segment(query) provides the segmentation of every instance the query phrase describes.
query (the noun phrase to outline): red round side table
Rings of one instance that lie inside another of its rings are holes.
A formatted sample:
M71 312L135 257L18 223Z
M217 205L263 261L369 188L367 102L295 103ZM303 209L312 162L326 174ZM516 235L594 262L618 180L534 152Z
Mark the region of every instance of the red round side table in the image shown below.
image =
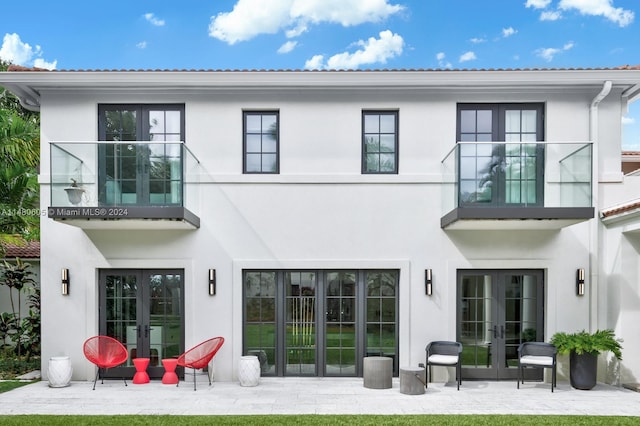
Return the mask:
M175 371L177 364L177 359L162 359L162 363L165 369L165 372L162 378L162 384L178 384L179 379Z
M133 361L136 371L132 381L135 384L142 384L149 383L150 381L149 377L146 371L149 364L150 360L149 358L134 358Z

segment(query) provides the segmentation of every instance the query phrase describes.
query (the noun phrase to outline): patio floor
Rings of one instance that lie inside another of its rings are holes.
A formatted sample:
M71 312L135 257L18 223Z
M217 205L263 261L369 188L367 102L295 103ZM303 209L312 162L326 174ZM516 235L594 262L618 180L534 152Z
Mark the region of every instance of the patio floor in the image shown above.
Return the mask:
M555 392L551 393L548 383L527 382L517 391L515 382L463 381L459 392L454 383L431 383L423 395L408 395L400 393L399 379L393 378L393 388L380 390L364 388L362 378L262 378L257 387L241 387L238 382L216 382L210 387L207 382L198 382L198 390L194 392L192 383L181 381L180 386L164 385L157 381L142 385L135 385L129 382L127 387L119 380L109 380L92 390L93 382L72 382L70 386L62 388L50 388L45 380L0 394L0 414L159 414L192 415L309 414L544 414L549 415L560 414L640 416L640 393L623 388L598 383L594 389L587 391L575 390L566 382L559 382Z

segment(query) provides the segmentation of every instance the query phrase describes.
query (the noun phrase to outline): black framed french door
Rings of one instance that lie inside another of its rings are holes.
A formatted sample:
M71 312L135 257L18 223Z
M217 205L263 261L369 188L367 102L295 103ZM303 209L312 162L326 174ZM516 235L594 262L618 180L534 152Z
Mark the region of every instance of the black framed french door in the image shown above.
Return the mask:
M184 140L184 105L126 105L100 104L99 109L99 140L112 143L98 144L98 200L101 205L134 205L138 206L157 205L183 205L183 159L180 142Z
M542 270L459 270L457 276L457 338L463 345L463 355L462 372L463 379L481 379L492 380L517 379L517 349L520 343L528 341L544 341L544 275ZM542 372L538 369L526 369L527 379L542 379Z
M107 370L105 377L131 377L135 371L132 360L137 357L151 359L147 371L151 379L159 379L165 373L160 360L177 356L184 351L184 270L157 269L153 270L120 269L122 270L100 270L99 277L100 288L99 295L99 333L113 337L123 343L128 351L129 357L125 365Z
M544 140L544 111L543 104L459 104L457 120L457 140L461 142L458 157L459 180L458 185L460 205L471 207L497 207L544 206L544 144L536 143Z
M388 356L394 360L394 374L398 375L398 310L399 270L244 270L243 274L244 304L243 353L260 357L263 375L286 376L358 376L362 374L362 357L367 356Z

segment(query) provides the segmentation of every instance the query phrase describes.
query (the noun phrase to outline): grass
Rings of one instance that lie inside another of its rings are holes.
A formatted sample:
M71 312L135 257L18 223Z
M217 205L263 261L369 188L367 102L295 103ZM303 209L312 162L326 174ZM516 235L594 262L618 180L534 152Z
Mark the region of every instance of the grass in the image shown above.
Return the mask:
M0 384L0 393L7 392L16 388L27 385L28 384L33 383L33 381L1 381Z
M590 416L535 416L513 415L384 415L293 415L223 416L170 416L166 415L78 416L23 415L0 416L0 422L3 426L18 425L88 425L97 426L101 425L124 424L129 426L144 425L214 425L294 425L298 426L317 425L457 425L469 426L488 425L495 426L510 425L638 425L638 417Z

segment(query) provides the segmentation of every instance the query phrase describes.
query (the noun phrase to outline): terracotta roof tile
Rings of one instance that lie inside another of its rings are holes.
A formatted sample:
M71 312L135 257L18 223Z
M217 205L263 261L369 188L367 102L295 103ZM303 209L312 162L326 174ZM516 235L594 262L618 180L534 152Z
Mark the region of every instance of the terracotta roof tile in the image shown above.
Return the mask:
M601 210L601 218L606 218L630 212L635 210L640 209L640 200L636 200L631 202L611 208Z
M4 244L5 254L5 258L9 259L18 257L21 258L28 258L35 259L40 258L40 241L28 241L24 245L10 244Z
M15 65L10 65L7 71L22 72L31 71L72 72L240 72L244 73L249 72L303 72L318 73L371 72L432 72L487 71L573 71L596 70L640 70L640 65L624 65L615 67L559 68L481 68L459 69L427 68L395 69L357 69L335 70L318 70L296 69L69 69L51 70L40 68L32 68Z

